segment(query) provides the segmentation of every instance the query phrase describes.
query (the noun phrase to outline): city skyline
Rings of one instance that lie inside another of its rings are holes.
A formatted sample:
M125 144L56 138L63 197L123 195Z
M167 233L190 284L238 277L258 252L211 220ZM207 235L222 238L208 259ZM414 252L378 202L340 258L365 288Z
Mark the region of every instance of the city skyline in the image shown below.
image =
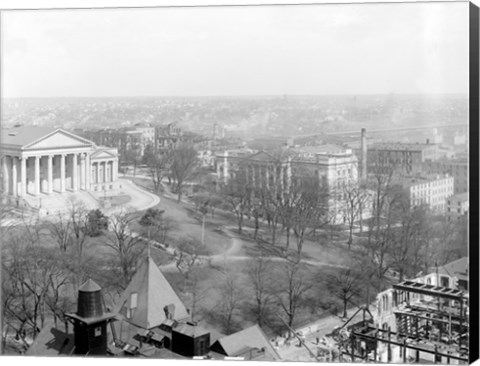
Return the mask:
M281 6L80 10L12 11L2 15L2 47L4 51L2 62L2 97L65 97L194 96L387 94L468 94L468 21L468 3L437 3L391 4L311 5Z

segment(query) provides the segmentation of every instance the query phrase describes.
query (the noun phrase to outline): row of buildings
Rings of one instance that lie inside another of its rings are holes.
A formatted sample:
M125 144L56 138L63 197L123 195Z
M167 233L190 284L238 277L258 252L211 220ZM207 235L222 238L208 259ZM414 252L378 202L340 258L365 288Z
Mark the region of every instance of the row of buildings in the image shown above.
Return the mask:
M293 175L308 175L317 177L320 184L327 188L331 197L329 205L334 211L333 215L341 220L342 210L341 203L344 196L344 188L357 186L376 174L392 174L392 183L401 186L407 194L412 206L427 205L436 213L445 214L450 218L462 215L468 210L468 161L464 159L447 159L438 153L439 146L428 141L424 144L394 143L367 143L366 131L362 129L360 146L353 148L338 144L323 144L315 146L292 146L288 139L274 140L275 148L258 151L246 148L229 150L215 154L215 168L219 182L226 182L242 169L254 187L266 183L270 188L279 183L281 187L287 187ZM461 200L461 210L453 209L451 202L457 203ZM263 141L263 146L267 146Z
M159 151L171 149L177 145L179 141L181 141L184 136L183 130L174 123L160 126L154 126L150 124L139 123L131 127L127 127L116 129L111 128L90 130L84 129L75 129L74 132L80 136L92 141L97 144L116 148L124 161L129 159L128 154L134 154L136 158L142 157L146 150L150 148Z

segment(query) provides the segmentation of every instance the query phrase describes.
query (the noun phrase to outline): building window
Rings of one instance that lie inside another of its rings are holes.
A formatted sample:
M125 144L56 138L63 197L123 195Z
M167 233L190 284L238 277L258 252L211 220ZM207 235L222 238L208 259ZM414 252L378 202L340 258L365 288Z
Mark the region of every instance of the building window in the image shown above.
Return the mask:
M102 328L100 327L96 327L94 330L94 336L97 337L102 335Z
M129 308L131 309L135 309L137 306L138 297L138 293L132 293L130 296L130 304Z

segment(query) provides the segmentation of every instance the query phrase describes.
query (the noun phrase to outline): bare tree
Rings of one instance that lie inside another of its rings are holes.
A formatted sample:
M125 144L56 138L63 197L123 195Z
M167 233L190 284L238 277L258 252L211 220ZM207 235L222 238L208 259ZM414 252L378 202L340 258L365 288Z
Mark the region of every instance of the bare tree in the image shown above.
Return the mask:
M261 326L265 324L266 317L269 315L273 302L273 295L271 290L272 282L270 270L271 261L261 256L254 261L248 268L248 274L250 281L252 291L254 295L254 301L253 312L256 317L256 322Z
M288 195L294 198L292 220L292 227L296 238L297 250L298 254L301 254L306 233L308 229L318 228L327 225L330 221L330 217L328 207L328 192L326 188L320 185L317 179L313 178L304 177L295 181Z
M425 250L428 246L428 242L430 238L429 222L426 207L412 207L406 198L396 204L399 226L392 229L392 242L390 246L389 254L392 262L390 266L398 271L400 281L403 281L405 276L411 277L416 275L423 268Z
M301 265L298 257L286 261L283 272L280 278L278 297L279 305L287 317L287 322L289 327L292 327L299 308L304 304L305 298L305 294L312 286L312 282L307 279L305 272L301 269Z
M174 183L174 190L177 194L177 201L180 202L182 195L182 191L185 185L189 180L194 178L196 174L199 161L196 150L187 144L179 144L172 152L172 157L170 170Z
M186 283L189 278L190 274L194 268L198 263L199 258L203 255L207 255L209 252L206 246L200 241L192 238L186 239L180 239L180 242L177 247L175 260L176 266L179 271L184 277L184 292L186 288Z
M221 185L221 196L231 210L234 212L237 219L239 233L242 233L244 217L248 211L249 205L249 201L251 197L251 188L248 184L245 174L241 171L224 184Z
M224 274L224 278L223 282L220 286L219 290L221 297L219 305L219 313L223 326L224 332L228 335L233 333L233 329L234 325L233 321L234 317L238 310L240 306L240 294L238 288L236 279L232 273L228 272Z
M55 251L49 248L45 248L38 243L28 241L35 235L21 235L11 238L2 252L2 278L9 282L2 282L2 290L6 296L3 305L7 306L3 310L4 319L10 327L16 330L18 336L24 339L27 334L27 329L34 338L43 326L47 315L46 299L50 288L51 277L58 273L57 260ZM38 230L37 226L28 230Z
M198 314L198 307L201 302L208 296L208 289L203 289L200 285L201 281L200 276L201 278L201 273L198 268L194 268L190 273L188 282L188 286L190 294L190 315L192 321L196 321Z
M166 150L158 153L151 151L148 152L145 158L146 165L148 166L150 176L152 180L153 187L155 192L158 193L162 184L162 180L167 176L171 168L172 162L172 150Z
M120 270L120 286L125 289L132 277L139 257L143 251L142 243L142 237L138 235L132 235L129 226L132 223L136 220L135 216L127 211L122 211L112 216L110 220L110 226L111 234L106 236L102 243L108 248L112 249L119 264Z
M342 269L338 272L327 275L326 279L327 287L329 291L342 301L343 309L343 313L342 317L345 318L347 317L348 302L352 301L350 300L361 293L362 289L362 285L359 274L354 270L349 268L347 269Z
M47 225L52 237L56 242L58 246L61 251L66 252L69 247L71 243L73 232L72 224L69 218L66 218L62 213L58 213L58 218L54 221L48 222Z
M362 187L357 183L351 183L343 186L344 209L344 215L346 223L348 224L349 230L348 248L351 249L351 245L353 241L353 229L356 222L361 219L361 215L362 215L369 198L367 190Z
M381 281L389 268L388 255L392 241L392 231L396 224L394 207L397 201L403 199L403 192L396 186L392 183L396 168L394 163L387 166L381 164L377 164L372 167L372 173L369 184L370 187L373 192L372 207L372 217L369 221L367 238L361 241L359 250L363 252L363 256L375 270L374 274L378 280L378 286L377 290L380 291Z

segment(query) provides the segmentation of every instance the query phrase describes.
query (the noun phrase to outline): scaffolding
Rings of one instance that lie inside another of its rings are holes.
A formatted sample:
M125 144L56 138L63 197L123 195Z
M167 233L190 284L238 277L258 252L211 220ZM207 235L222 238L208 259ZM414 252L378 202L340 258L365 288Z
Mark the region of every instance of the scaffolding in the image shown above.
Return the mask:
M410 281L405 281L393 286L393 297L396 331L380 328L364 322L359 324L349 332L349 337L341 342L342 354L345 360L356 362L375 362L380 361L382 352L384 361L395 362L392 356L392 347L399 350L397 361L410 362L424 362L427 354L433 363L461 364L468 363L469 349L468 343L469 333L468 296L461 290L431 285Z

